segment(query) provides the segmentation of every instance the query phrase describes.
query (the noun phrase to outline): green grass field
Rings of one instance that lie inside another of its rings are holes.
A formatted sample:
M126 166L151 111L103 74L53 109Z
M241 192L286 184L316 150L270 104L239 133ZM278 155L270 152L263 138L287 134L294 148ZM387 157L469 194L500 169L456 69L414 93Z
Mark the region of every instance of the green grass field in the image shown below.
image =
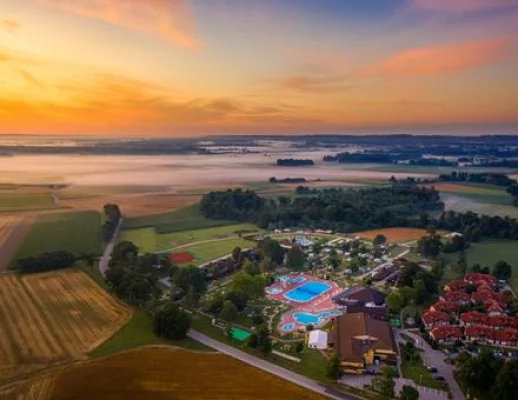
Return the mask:
M125 219L123 228L127 229L131 229L149 227L155 227L157 233L168 233L177 232L185 230L197 229L221 226L233 224L236 222L220 220L210 220L203 217L199 212L197 204L168 213L139 217Z
M41 215L36 220L16 253L15 260L19 258L38 255L46 252L64 250L77 254L86 253L96 255L101 255L103 250L101 238L101 217L99 213L94 211L84 211L80 212L74 212L56 213Z
M511 278L511 284L514 290L518 290L518 241L502 240L493 240L489 241L484 241L476 243L472 243L471 247L466 252L466 256L469 267L470 266L476 263L492 268L494 264L501 260L508 262L513 268L513 275ZM449 254L444 257L451 263L456 263L458 258L458 254ZM454 272L450 275L454 278Z
M122 230L119 236L119 242L127 240L132 242L140 249L138 250L142 253L154 252L160 249L157 246L157 235L153 227L148 227L146 228L130 229L126 229Z
M193 263L195 265L199 265L207 262L230 254L235 247L241 247L242 249L254 247L256 242L249 241L242 239L230 239L228 240L224 240L190 246L178 250L179 252L184 251L189 251L194 255L195 259Z
M493 216L498 215L503 217L508 216L514 218L518 218L518 207L514 207L512 204L512 198L504 192L501 196L486 195L480 194L465 194L441 193L441 199L445 204L445 209L463 213L470 211L480 214Z
M111 338L89 354L89 358L96 358L103 357L126 350L147 345L170 345L200 351L213 351L210 348L189 338L171 341L156 336L153 332L153 321L152 316L142 311L135 310L131 320Z
M441 385L433 377L431 373L427 371L426 367L421 363L416 363L402 362L401 367L403 377L411 380L417 384L423 386L435 389L442 389Z
M0 211L10 211L28 209L43 209L56 207L49 193L28 193L14 192L12 193L0 193Z

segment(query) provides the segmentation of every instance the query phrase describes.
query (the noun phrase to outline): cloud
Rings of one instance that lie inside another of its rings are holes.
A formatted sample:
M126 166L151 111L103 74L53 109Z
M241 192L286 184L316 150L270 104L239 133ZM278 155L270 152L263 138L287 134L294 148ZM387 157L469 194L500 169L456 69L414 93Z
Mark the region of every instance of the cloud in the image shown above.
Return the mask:
M323 94L340 93L349 90L351 87L345 84L346 79L344 76L336 74L320 73L303 73L287 76L274 81L274 87L278 90L312 94Z
M22 26L21 24L13 20L6 19L1 21L0 22L0 30L3 30L11 34L15 35L19 30Z
M33 0L71 13L88 17L120 26L136 31L163 37L175 45L188 50L198 50L203 46L197 37L194 18L187 0Z
M489 40L465 43L460 43L420 48L399 52L360 72L362 76L386 75L391 76L421 76L451 73L482 67L489 64L502 61L512 56L510 49L518 44L517 38L503 38L501 39Z
M426 11L448 13L474 13L505 9L509 8L518 7L518 2L515 0L411 0L409 4L411 9L422 11Z
M28 83L35 86L43 86L41 82L32 74L25 69L23 68L18 68L18 74Z

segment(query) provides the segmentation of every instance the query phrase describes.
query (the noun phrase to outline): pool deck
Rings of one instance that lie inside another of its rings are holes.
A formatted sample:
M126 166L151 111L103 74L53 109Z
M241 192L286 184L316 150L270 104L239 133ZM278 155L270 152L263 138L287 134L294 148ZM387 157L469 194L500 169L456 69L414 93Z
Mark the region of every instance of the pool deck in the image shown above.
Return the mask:
M299 276L306 278L303 282L286 285L281 282L276 282L269 287L281 288L282 292L275 294L265 294L269 298L281 302L291 307L293 309L282 315L277 329L281 334L285 334L289 332L281 331L281 327L287 324L293 323L296 330L305 326L300 324L293 318L293 314L297 312L306 312L316 314L327 311L338 310L337 306L332 302L332 297L343 291L336 283L330 281L322 280L306 274L299 274L289 276L292 278ZM305 284L309 282L319 282L324 283L330 286L332 289L307 302L300 302L292 301L284 297L285 293Z

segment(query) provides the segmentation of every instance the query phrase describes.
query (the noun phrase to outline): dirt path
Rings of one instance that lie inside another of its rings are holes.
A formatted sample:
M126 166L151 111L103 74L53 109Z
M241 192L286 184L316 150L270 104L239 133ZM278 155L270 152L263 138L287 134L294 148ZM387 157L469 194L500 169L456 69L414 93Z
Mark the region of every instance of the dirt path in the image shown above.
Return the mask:
M21 220L16 224L3 242L0 242L0 273L8 272L8 268L19 247L25 238L36 218L34 215L28 215L21 218Z

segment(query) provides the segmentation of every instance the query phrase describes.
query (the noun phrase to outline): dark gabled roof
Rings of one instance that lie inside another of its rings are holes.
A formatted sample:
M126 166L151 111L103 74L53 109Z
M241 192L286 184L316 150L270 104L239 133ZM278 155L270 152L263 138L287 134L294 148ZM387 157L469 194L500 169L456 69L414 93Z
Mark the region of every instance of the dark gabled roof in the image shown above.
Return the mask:
M378 305L385 303L385 294L377 290L360 286L353 286L346 289L337 295L333 298L335 301L346 302L351 301L356 302L360 302L364 304L371 303Z

